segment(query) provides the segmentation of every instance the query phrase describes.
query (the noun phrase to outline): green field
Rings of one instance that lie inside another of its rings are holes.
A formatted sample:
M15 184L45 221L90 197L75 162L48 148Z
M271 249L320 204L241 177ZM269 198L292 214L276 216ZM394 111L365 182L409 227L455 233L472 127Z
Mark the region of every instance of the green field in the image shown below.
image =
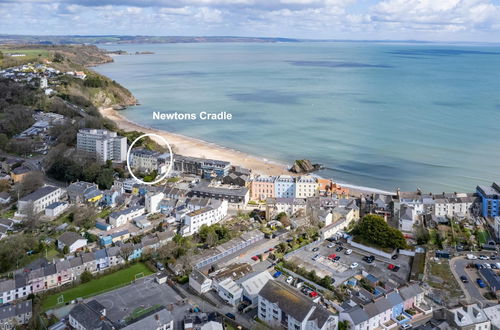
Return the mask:
M484 230L479 230L477 234L478 234L478 236L477 238L480 244L487 244L489 240L489 234L486 230L482 229Z
M77 298L86 298L112 290L130 284L135 278L136 274L142 273L146 276L153 273L144 263L137 263L129 267L80 285L76 287L48 296L42 301L42 309L47 310L58 306L58 297L63 295L64 303Z
M0 59L0 67L8 67L13 66L20 65L34 61L44 58L49 58L50 56L49 51L44 49L16 49L0 48L0 50L3 54L3 59ZM25 56L19 57L13 57L6 54L10 53L19 54L25 54Z

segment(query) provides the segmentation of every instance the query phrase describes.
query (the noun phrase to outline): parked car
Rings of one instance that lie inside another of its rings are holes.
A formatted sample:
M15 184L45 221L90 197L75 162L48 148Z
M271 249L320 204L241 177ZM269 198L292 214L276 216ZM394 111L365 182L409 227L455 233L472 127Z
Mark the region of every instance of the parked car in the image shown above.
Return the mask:
M319 259L320 255L318 254L316 254L312 259L313 261L317 261Z
M410 329L412 326L410 324L406 323L407 324L402 324L401 327L403 329Z
M394 272L395 272L399 271L400 267L401 266L396 266L398 265L394 266L395 267L391 270Z
M484 264L487 269L491 269L492 268L490 264L486 263L487 264Z
M461 279L462 283L468 283L468 280L466 276L465 275L461 275L463 276L460 276L460 281Z
M480 255L479 258L481 260L488 260L489 258L488 257L484 255Z
M156 262L156 268L161 271L164 271L165 270L165 266L160 262Z
M478 278L477 277L476 281L479 287L481 288L485 288L486 285L485 284L482 279Z
M330 254L328 257L328 259L332 260L338 255L334 254Z
M319 296L317 295L319 294L315 291L310 291L308 295L312 298Z
M336 251L339 252L343 250L343 248L344 247L340 246L338 247L337 247Z
M225 316L233 320L235 320L235 318L236 318L234 314L230 313L226 313Z
M312 249L312 252L316 252L320 250L318 249L320 248L316 247Z
M350 267L352 269L353 269L359 266L359 264L355 262L351 264Z
M392 260L396 260L399 256L398 254L394 254L391 258Z
M291 284L293 282L293 278L294 277L290 276L286 279L286 283Z
M259 260L259 256L255 255L257 256L252 256L251 259L255 261L258 261Z
M330 243L326 246L329 248L332 248L336 245L334 243Z
M352 249L347 249L345 253L347 255L349 255L353 252Z
M275 278L279 278L281 276L282 272L280 271L278 271L274 273L273 277Z
M491 255L490 258L490 260L496 260L496 255Z
M336 261L340 260L341 257L339 256L337 256L332 260Z
M389 264L387 268L390 270L391 270L396 266L393 264Z

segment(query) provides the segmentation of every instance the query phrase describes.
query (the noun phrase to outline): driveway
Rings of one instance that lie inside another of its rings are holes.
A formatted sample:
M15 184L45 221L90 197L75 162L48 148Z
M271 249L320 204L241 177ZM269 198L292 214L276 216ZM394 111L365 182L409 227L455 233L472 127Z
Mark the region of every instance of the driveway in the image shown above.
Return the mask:
M480 289L476 283L476 279L480 277L476 269L474 268L466 268L467 264L472 263L492 263L493 261L485 260L487 261L477 260L469 260L462 256L461 257L457 257L450 260L450 267L456 279L460 285L466 296L469 302L488 301L483 297L482 293L486 293L488 291L485 289ZM468 283L463 283L460 279L461 276L465 276L468 280Z

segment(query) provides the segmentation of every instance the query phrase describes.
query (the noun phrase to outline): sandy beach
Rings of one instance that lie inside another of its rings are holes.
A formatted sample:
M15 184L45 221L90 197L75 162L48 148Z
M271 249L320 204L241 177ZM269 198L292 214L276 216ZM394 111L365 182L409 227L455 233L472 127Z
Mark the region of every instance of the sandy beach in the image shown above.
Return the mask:
M153 133L161 136L165 138L174 150L174 152L186 156L229 161L232 165L236 165L251 169L254 174L271 175L292 174L287 171L287 165L267 161L236 150L227 148L211 143L197 139L165 131L142 126L127 119L116 110L112 108L102 108L98 110L105 117L115 122L119 128L128 131L140 131L146 133ZM163 144L159 138L158 143Z

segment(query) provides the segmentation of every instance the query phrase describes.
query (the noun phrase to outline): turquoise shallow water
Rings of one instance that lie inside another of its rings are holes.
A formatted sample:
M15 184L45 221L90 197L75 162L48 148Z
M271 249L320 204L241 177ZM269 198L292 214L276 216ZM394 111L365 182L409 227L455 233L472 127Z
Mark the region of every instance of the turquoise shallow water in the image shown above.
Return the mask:
M115 62L97 67L97 71L114 79L132 91L142 104L122 112L127 118L141 124L195 137L256 155L263 158L291 163L294 159L307 158L323 164L328 168L318 174L342 182L388 190L421 188L426 191L473 191L477 184L487 184L500 178L500 46L476 46L420 44L338 43L277 43L273 44L219 43L211 44L105 45L107 49L132 51L154 51L155 55L117 56ZM232 121L157 121L152 118L152 111L193 113L226 111L233 114Z

